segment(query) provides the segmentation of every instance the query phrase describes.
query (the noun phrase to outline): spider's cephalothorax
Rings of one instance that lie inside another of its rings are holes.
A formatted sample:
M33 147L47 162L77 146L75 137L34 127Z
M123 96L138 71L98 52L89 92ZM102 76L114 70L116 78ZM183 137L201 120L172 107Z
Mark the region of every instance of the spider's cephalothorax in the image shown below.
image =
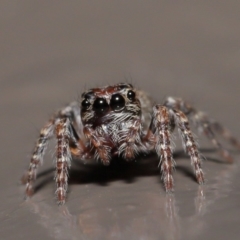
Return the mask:
M105 165L109 164L112 156L115 154L122 155L126 160L133 159L140 146L142 145L140 139L141 113L141 104L131 84L119 84L115 86L110 86L103 88L96 88L82 94L81 111L81 117L83 125L83 130L85 137L91 142L89 142L95 157L100 159Z
M131 84L121 83L116 85L99 88L95 88L83 93L81 103L74 102L57 112L47 123L42 129L31 159L29 169L27 173L23 178L26 183L26 196L30 196L33 191L33 183L36 177L38 166L42 163L47 144L50 139L54 134L57 140L56 165L56 173L55 177L57 188L56 192L59 205L65 203L68 180L68 168L70 167L72 156L86 162L93 158L100 161L105 165L109 164L113 156L117 155L127 160L135 159L139 152L145 153L149 151L155 150L160 159L160 163L163 181L166 191L168 192L173 190L173 179L172 174L174 163L172 151L171 134L175 127L179 129L183 144L186 151L190 156L192 165L199 185L204 182L204 177L201 165L201 158L192 133L189 127L188 117L196 128L206 135L219 150L222 155L229 162L233 162L229 153L218 141L215 137L214 131L221 135L236 147L240 148L239 142L232 136L228 130L202 112L197 110L190 105L179 98L168 97L162 105L154 105L146 93L136 90Z

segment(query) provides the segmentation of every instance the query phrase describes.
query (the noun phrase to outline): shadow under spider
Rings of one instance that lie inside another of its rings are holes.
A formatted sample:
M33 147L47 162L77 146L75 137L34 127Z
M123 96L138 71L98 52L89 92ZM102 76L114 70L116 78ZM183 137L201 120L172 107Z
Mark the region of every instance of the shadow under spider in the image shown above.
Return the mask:
M152 176L159 176L159 182L161 182L161 178L160 169L158 168L159 160L155 153L151 153L146 155L140 155L136 158L137 160L130 161L128 162L121 158L113 158L109 166L105 166L100 163L92 164L84 164L79 160L73 160L72 165L69 171L69 185L76 184L81 184L94 183L103 186L107 186L109 182L120 180L124 181L126 183L133 183L137 177ZM35 192L39 191L43 187L53 181L53 173L55 170L54 168L50 168L38 174L37 179L45 178L39 182L35 186ZM190 165L188 166L182 166L178 164L175 167L176 171L182 172L186 176L197 182L194 174ZM181 159L188 160L190 161L189 156L182 150L174 152L173 157L177 163ZM224 164L228 164L224 160L220 160L216 158L207 157L207 161L209 161ZM217 151L214 149L201 149L200 152L203 153L213 153Z

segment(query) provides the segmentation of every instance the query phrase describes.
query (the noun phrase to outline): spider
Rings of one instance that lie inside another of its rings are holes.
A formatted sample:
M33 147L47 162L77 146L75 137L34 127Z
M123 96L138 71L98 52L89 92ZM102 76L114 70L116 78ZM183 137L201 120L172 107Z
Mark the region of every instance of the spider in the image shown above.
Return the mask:
M66 196L68 181L68 171L73 157L81 160L87 162L91 159L95 159L100 161L105 165L109 165L113 156L119 156L128 161L132 160L140 153L147 153L151 151L155 151L160 159L160 165L163 182L166 192L172 192L174 184L173 179L173 170L175 163L173 157L173 152L171 135L175 127L179 129L180 134L185 150L190 157L192 166L198 183L203 185L204 181L204 174L201 166L202 160L197 147L196 142L190 129L188 118L199 131L205 134L218 149L221 154L228 162L232 162L232 158L228 151L223 147L215 137L214 132L219 133L235 147L240 148L240 143L232 136L228 130L202 112L197 110L180 98L168 97L162 105L153 105L153 102L145 92L137 90L130 84L126 83L120 83L115 85L90 89L82 94L80 107L78 102L73 102L56 113L50 119L42 129L31 158L28 171L24 176L26 187L25 193L27 198L33 194L33 184L36 177L38 166L42 164L45 151L50 138L54 136L57 140L56 157L56 170L55 179L57 188L56 193L58 204L64 204L66 200Z

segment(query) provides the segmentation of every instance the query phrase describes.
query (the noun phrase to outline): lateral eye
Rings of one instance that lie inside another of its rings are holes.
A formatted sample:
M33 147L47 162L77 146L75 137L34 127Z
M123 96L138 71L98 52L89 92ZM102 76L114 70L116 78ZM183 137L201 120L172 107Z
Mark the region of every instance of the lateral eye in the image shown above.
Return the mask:
M105 99L103 98L98 98L94 101L93 108L97 113L104 113L107 109L108 111L108 107L109 107Z
M125 105L125 100L121 94L114 94L111 99L110 104L110 108L111 106L112 110L116 110L117 111L122 109Z
M134 100L135 98L135 92L131 90L129 90L127 94L128 99L130 100Z
M87 99L85 99L83 100L81 105L83 110L87 110L91 104L90 103Z

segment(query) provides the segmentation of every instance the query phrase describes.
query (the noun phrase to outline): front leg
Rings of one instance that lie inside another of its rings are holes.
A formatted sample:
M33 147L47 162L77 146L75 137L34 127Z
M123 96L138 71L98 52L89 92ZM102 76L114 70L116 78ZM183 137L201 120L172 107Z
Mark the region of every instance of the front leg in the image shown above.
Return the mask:
M43 128L41 129L39 137L36 144L32 155L27 173L22 176L22 182L26 184L25 194L28 199L33 193L33 185L36 178L38 168L43 162L44 154L46 151L48 143L55 133L58 141L57 152L57 171L56 176L57 188L58 200L61 204L64 202L67 185L66 183L67 179L67 167L70 164L62 163L60 159L63 157L65 162L69 163L71 161L66 160L66 154L68 159L72 158L69 154L69 142L70 144L72 153L80 157L85 148L82 139L79 138L76 132L80 132L82 125L80 119L80 113L78 103L74 102L69 105L63 108L53 115ZM60 186L61 187L66 190L60 190ZM75 125L76 130L74 128Z
M167 108L163 106L157 105L153 108L153 117L152 122L153 126L152 126L155 130L154 134L156 139L155 146L156 151L160 159L161 170L165 188L167 192L169 192L173 190L173 178L172 174L174 165L174 163L171 144L170 139L170 124L171 120L169 112Z
M25 192L26 198L30 197L33 193L34 192L33 188L33 184L36 178L38 167L42 164L43 160L43 157L47 147L49 140L53 135L54 129L55 119L51 118L47 123L40 131L40 135L37 142L32 155L27 173L23 175L22 180L23 183L26 184L26 188Z
M197 146L193 137L193 135L189 127L189 123L187 118L185 114L179 110L175 109L173 110L169 110L172 114L174 118L176 124L179 129L186 152L187 152L191 159L191 163L194 169L195 174L198 182L200 184L204 183L204 177L203 172L201 167L201 163L202 161L200 155L198 151Z
M55 133L56 135L57 142L56 163L56 170L55 179L57 188L56 193L59 205L60 204L64 204L65 202L67 189L68 181L68 168L70 167L71 161L71 154L69 146L70 140L73 139L75 140L73 135L71 134L70 129L70 122L68 118L62 118L64 119L59 119L56 123Z
M204 183L204 177L203 172L201 166L201 159L194 139L191 131L189 127L189 123L187 118L184 113L176 109L172 110L164 106L156 105L153 109L153 114L152 125L150 131L153 129L156 141L155 146L156 151L160 159L161 170L163 175L164 184L167 192L173 190L173 181L172 172L174 165L174 161L172 156L172 152L170 134L172 127L173 123L177 125L181 133L182 139L183 140L186 152L190 155L191 161L198 183L200 184Z

